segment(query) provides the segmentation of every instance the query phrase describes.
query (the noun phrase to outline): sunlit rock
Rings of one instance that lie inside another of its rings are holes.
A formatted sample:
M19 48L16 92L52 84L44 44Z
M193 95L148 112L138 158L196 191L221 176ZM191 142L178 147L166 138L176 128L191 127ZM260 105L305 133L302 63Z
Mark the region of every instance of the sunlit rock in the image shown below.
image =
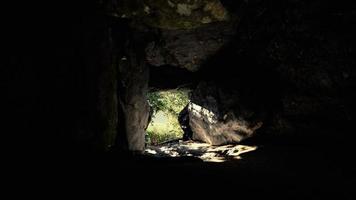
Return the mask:
M222 95L222 91L216 87L205 84L200 84L197 89L193 92L192 101L189 106L189 125L193 133L192 135L192 139L208 143L208 144L217 145L228 144L241 142L241 141L254 135L256 130L262 126L263 122L257 118L254 117L254 113L242 105L238 105L239 101L238 96L236 96L229 94Z

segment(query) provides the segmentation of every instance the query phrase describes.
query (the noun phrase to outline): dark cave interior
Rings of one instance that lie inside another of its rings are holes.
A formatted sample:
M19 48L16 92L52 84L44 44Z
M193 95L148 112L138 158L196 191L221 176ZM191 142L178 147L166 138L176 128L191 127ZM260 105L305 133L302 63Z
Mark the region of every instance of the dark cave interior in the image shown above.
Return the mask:
M173 171L172 179L183 181L191 178L236 183L237 188L244 191L255 189L272 192L276 188L293 197L328 196L333 195L341 199L353 199L352 188L355 184L355 166L353 162L353 126L355 121L356 53L356 6L345 1L301 0L183 0L159 1L147 0L99 0L73 3L64 1L38 12L29 9L38 5L13 6L21 16L10 12L5 33L7 40L4 44L10 62L2 70L6 74L1 83L6 93L5 104L8 112L3 113L7 120L4 127L11 143L9 149L25 159L37 157L42 162L70 163L63 168L81 174L84 166L101 163L101 173L117 176L130 172L137 179L153 180L166 175L161 171ZM146 95L150 91L167 90L185 88L191 91L190 102L182 115L190 117L183 124L192 134L191 139L218 147L231 144L258 146L258 150L241 155L242 159L218 164L205 162L195 157L153 157L142 154L145 149L145 130L149 121L149 106ZM273 178L278 183L270 183Z

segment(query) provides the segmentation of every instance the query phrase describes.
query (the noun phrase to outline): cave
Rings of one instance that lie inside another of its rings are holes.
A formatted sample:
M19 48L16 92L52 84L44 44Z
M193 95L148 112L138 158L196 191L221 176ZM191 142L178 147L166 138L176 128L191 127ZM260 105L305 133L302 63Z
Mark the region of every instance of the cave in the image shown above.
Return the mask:
M335 197L339 199L353 199L356 166L353 161L356 73L356 8L353 4L341 1L303 0L99 0L80 2L61 2L44 10L34 3L9 6L9 17L4 29L7 63L2 69L1 85L5 92L4 132L5 149L14 154L10 159L22 162L23 172L31 168L28 163L46 166L47 170L58 167L63 174L54 174L55 179L67 179L78 177L82 183L98 175L121 183L120 189L149 180L151 184L170 177L170 186L177 185L186 191L206 186L209 181L217 192L220 186L225 192L230 187L239 194L277 194L292 199ZM159 145L147 146L147 137L153 106L150 95L168 91L188 91L185 103L175 111L183 136ZM33 170L41 171L42 167L33 167Z

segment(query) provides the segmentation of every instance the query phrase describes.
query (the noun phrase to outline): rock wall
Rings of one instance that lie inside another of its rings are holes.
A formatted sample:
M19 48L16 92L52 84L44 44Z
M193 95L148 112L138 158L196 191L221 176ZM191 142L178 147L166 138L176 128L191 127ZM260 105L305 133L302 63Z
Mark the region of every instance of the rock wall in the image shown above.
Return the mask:
M224 114L219 110L213 110L229 105L229 103L216 101L225 93L232 96L228 97L238 108L247 105L251 112L258 115L264 124L256 131L265 136L269 135L276 140L283 138L292 142L303 143L316 143L347 142L348 130L355 119L355 106L351 102L355 100L351 92L355 89L355 37L355 18L355 7L344 2L304 1L256 1L248 1L234 41L209 59L202 68L200 72L200 80L211 81L218 89L212 89L207 85L204 90L199 86L193 94L201 97L193 99L199 104L203 104L214 113ZM195 132L202 132L217 123L202 122L198 117L195 121L191 121L192 129L197 129L198 125L204 127ZM206 92L213 90L224 90L227 92L211 95ZM234 112L237 119L242 115L238 112ZM240 94L234 97L233 93ZM212 102L206 103L210 98ZM191 115L195 115L192 110ZM223 122L220 118L219 123Z
M145 147L145 133L149 117L149 105L147 99L149 76L149 68L146 64L144 58L144 50L142 47L144 44L142 35L133 32L128 38L127 46L123 48L123 57L121 57L118 65L119 71L119 102L122 116L119 117L120 121L119 126L123 127L119 130L124 131L118 134L123 134L126 136L118 139L126 138L128 150L138 152L142 152ZM123 142L117 140L117 144L122 144Z

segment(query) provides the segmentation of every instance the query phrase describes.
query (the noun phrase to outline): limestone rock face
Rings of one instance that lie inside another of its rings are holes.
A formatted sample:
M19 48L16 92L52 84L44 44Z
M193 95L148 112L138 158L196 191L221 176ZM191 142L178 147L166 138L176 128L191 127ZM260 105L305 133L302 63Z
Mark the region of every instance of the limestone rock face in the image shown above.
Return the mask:
M188 108L189 112L189 125L193 132L192 139L208 143L214 145L220 145L233 143L237 143L245 139L254 135L255 131L263 125L262 121L256 118L253 112L239 104L238 94L229 93L225 93L216 86L205 83L201 83L193 93L191 100L192 100Z

